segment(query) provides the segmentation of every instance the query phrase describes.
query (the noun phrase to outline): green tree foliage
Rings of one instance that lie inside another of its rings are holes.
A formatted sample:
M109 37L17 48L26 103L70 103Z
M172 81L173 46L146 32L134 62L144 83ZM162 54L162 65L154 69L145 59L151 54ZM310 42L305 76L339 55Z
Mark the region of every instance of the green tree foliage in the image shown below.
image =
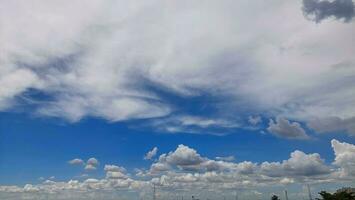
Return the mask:
M325 191L322 191L318 194L320 194L321 198L317 198L317 200L355 200L355 193L345 192L347 191L337 192L333 194L329 193Z
M271 200L280 200L278 196L274 195L271 197Z

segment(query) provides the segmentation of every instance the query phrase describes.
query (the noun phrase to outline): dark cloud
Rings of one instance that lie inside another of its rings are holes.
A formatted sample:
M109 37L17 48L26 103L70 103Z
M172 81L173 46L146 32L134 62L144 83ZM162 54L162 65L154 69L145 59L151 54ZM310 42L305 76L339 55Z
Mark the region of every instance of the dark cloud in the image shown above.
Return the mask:
M281 117L277 117L276 119L276 123L274 120L270 119L269 123L269 127L267 129L269 132L279 137L290 139L309 139L309 137L299 123L295 122L291 122L286 119Z
M312 129L319 133L328 133L341 132L345 132L351 135L355 136L355 117L347 118L343 119L338 117L328 117L324 118L318 118L312 119L308 121L307 126Z
M342 19L345 21L343 22L348 22L353 18L355 13L354 10L354 3L350 0L336 0L332 1L322 0L303 0L303 11L305 16L309 19L314 21L318 23L325 19L330 17L334 17L337 19Z

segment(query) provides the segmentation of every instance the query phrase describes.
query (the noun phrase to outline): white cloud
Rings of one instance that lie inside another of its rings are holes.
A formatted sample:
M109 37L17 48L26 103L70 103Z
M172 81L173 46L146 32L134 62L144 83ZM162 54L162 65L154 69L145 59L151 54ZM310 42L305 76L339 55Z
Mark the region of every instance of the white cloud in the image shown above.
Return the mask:
M84 169L87 170L91 171L92 170L96 170L98 165L99 165L99 161L95 158L89 158L87 161Z
M151 165L149 173L154 174L165 171L167 171L171 168L170 167L167 163L163 162L156 162L158 163L154 163ZM143 174L142 174L143 176L145 175Z
M24 189L25 192L39 192L40 190L38 187L30 184L26 184L23 189Z
M263 162L261 165L261 169L262 173L272 177L276 176L277 177L291 176L289 177L297 176L315 176L319 175L330 174L331 170L328 166L326 166L324 162L320 157L320 155L316 153L312 154L305 154L304 152L296 150L297 151L292 152L289 159L282 162L283 163L277 162Z
M106 174L106 177L109 179L126 179L127 177L126 175L121 172L108 171Z
M167 154L162 154L157 162L153 163L148 174L155 174L164 173L176 170L178 171L202 173L207 172L226 172L234 174L256 176L264 175L270 177L287 177L291 179L294 178L314 177L319 178L319 176L328 175L332 174L332 168L326 165L318 153L310 154L306 154L301 151L295 151L290 154L290 158L281 162L264 162L259 165L256 163L245 161L238 163L234 162L230 159L228 160L215 160L203 157L193 149L184 145L179 145L175 151L170 152Z
M202 134L223 135L227 134L229 129L239 128L241 126L236 121L232 121L227 119L212 118L195 116L187 115L179 115L160 119L156 119L147 125L152 126L158 131L166 133L185 133Z
M227 156L225 157L218 157L214 158L217 160L228 161L234 161L235 159L235 157L233 156Z
M9 69L9 71L5 70L4 69L5 73L0 75L0 84L2 85L2 89L0 91L0 110L6 109L6 108L10 107L15 96L20 94L24 92L29 87L35 86L38 78L32 71L25 69Z
M158 149L159 148L155 147L153 149L146 153L146 155L144 157L145 160L150 160L154 157L155 157L158 151Z
M196 165L202 163L204 159L193 149L187 146L180 144L174 152L170 152L165 158L167 163L180 166Z
M178 122L182 125L180 126L197 126L202 128L206 128L214 126L221 127L237 127L237 124L224 120L215 119L205 118L193 116L179 116L181 117L177 117L173 120L176 122Z
M124 167L113 165L105 165L104 169L106 172L106 178L109 179L126 179L129 177L124 173L126 173L126 169Z
M75 165L83 165L84 163L84 161L83 160L79 158L76 158L67 162L70 164Z
M86 163L86 164L95 165L95 166L99 164L98 160L95 158L89 158Z
M295 182L294 179L290 178L286 178L288 177L281 179L280 182L282 184L291 184Z
M260 116L250 116L248 117L248 121L251 125L255 126L262 122L262 120Z
M309 139L309 137L299 123L295 122L291 122L286 119L281 117L277 117L276 119L276 123L271 119L270 118L269 126L267 129L269 132L279 137L290 139Z
M82 181L76 180L71 180L64 182L48 180L36 185L32 184L27 184L23 187L15 186L0 186L0 194L14 194L38 195L42 194L49 195L59 195L63 199L73 199L74 197L70 195L66 197L65 194L69 193L73 195L79 195L77 199L84 194L99 193L103 191L106 195L115 192L131 191L139 192L143 195L147 195L146 192L151 193L152 182L157 185L160 195L168 195L161 192L182 191L186 194L200 192L205 195L207 191L214 193L233 191L237 188L244 190L255 190L259 188L278 187L291 184L316 183L320 183L324 182L331 183L349 183L353 180L354 172L354 156L355 148L354 144L342 143L336 140L331 141L335 154L335 159L332 165L327 165L318 153L307 154L298 150L291 153L289 159L279 162L264 162L260 164L247 161L240 162L224 161L218 161L201 156L197 151L184 145L179 145L176 150L160 156L159 160L152 164L150 171L157 165L166 165L165 170L156 170L154 174L144 170L138 170L142 173L148 173L144 176L131 176L124 167L113 165L105 165L104 169L106 173L106 177L99 179L89 178Z
M99 161L95 158L91 157L93 158L89 158L86 162L83 160L79 158L76 158L67 162L70 164L73 165L84 165L84 169L89 171L96 170L99 164Z
M333 139L331 142L335 155L335 159L333 164L340 167L341 177L353 179L355 176L355 145L337 141L338 140Z
M83 169L90 171L95 170L98 168L96 166L89 164L85 165L85 168Z
M126 172L126 169L123 167L118 166L114 165L105 165L104 168L105 171L120 172Z
M166 116L179 107L146 87L146 81L180 96L197 96L204 93L220 96L228 96L228 102L219 102L214 105L221 118L229 113L264 113L276 116L281 114L290 118L305 121L313 117L336 117L347 119L354 117L355 96L353 90L355 70L354 47L349 40L354 35L353 22L347 24L331 21L317 25L304 19L301 1L267 1L257 0L252 3L245 1L194 1L188 8L185 1L166 2L159 0L151 2L129 1L119 1L115 2L91 0L86 2L86 9L82 10L82 2L77 0L65 2L56 0L49 2L37 1L29 2L15 0L3 2L0 16L0 41L2 45L0 83L5 86L0 92L0 110L9 109L15 106L19 97L32 89L50 96L50 99L34 106L37 114L60 117L75 122L87 116L98 117L113 121L141 118L150 118ZM189 119L182 122L188 125L192 123L204 127L214 125L215 122L207 120L199 121ZM79 9L81 14L77 15Z
M200 170L202 167L202 162L203 164L207 160L199 155L195 150L187 146L180 144L175 151L160 155L160 156L157 162L152 164L150 171L153 173L162 171L166 171L170 169L177 168L181 170L189 170L187 171L193 170L191 171Z

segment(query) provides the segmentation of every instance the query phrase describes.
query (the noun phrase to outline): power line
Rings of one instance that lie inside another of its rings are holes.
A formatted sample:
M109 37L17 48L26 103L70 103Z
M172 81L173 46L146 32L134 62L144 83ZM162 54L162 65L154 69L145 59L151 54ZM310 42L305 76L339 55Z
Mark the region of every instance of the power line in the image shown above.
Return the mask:
M153 185L153 200L156 200L156 186L154 182Z
M307 186L308 192L309 200L312 200L312 197L310 187L308 183Z

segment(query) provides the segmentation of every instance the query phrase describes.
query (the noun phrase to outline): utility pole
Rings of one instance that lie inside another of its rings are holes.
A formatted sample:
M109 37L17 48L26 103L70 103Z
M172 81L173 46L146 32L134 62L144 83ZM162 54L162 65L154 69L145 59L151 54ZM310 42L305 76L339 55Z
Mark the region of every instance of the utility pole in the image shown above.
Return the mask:
M286 189L285 192L285 200L288 200L288 194Z
M312 197L310 187L308 183L307 186L308 192L309 200L312 200Z
M156 200L156 187L154 182L153 185L153 200Z
M238 192L236 190L235 196L235 200L238 200Z

